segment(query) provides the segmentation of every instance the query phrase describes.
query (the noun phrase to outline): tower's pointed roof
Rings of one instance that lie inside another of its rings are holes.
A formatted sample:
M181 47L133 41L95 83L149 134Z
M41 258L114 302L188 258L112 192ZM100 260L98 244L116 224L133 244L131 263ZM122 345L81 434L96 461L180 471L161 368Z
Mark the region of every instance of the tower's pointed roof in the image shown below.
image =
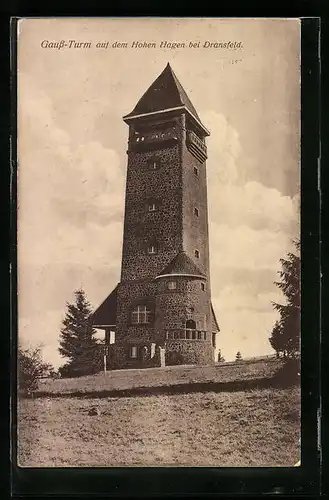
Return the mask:
M206 277L204 273L202 273L198 267L187 254L183 251L179 252L173 259L160 273L158 277L169 275L186 275L199 276L204 278Z
M123 118L126 118L158 111L162 111L168 109L183 106L200 122L200 119L194 107L184 89L175 74L169 63L168 63L166 67L144 94L138 102L133 111Z

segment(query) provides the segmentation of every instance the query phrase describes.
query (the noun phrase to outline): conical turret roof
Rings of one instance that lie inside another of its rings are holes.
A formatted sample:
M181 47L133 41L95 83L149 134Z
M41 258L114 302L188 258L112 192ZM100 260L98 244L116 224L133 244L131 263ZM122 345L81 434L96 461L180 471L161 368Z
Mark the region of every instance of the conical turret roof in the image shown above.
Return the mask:
M200 119L194 107L184 89L175 74L169 63L168 63L164 70L148 89L140 99L132 112L123 118L126 118L135 116L182 106L185 106L190 113L200 122Z
M187 275L198 276L206 278L205 274L201 272L197 265L193 262L191 258L183 251L179 252L174 258L161 272L158 276L159 277L166 275Z

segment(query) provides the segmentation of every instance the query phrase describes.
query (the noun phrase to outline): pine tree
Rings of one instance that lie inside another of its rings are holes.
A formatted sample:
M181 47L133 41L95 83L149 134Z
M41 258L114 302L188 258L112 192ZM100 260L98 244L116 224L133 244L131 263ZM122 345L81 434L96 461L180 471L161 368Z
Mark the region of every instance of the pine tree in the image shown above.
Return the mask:
M62 356L68 358L68 361L60 370L62 376L79 376L97 372L101 369L100 358L100 349L94 336L96 331L91 324L90 318L92 311L91 306L86 297L84 291L80 289L74 292L75 298L75 303L66 303L67 309L66 315L62 323L62 327L60 333L60 344L59 351Z
M280 318L274 326L270 339L270 343L275 350L283 353L284 358L291 358L296 356L300 349L300 272L301 264L299 256L289 252L286 259L280 259L282 270L278 272L281 279L281 281L275 283L283 293L286 300L286 304L272 302L273 306L280 313ZM296 248L299 254L300 247L300 243L295 241Z
M236 354L236 359L234 360L238 361L242 360L242 356L240 351L239 350Z
M283 353L283 348L282 329L279 321L276 321L272 331L271 336L269 340L272 347L276 352L277 357L279 358L281 353L282 351Z

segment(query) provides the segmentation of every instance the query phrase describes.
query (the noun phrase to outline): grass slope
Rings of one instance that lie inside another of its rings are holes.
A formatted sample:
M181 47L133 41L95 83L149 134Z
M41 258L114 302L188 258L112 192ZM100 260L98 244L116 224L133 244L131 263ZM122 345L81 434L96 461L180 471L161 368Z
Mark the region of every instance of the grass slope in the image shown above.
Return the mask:
M19 465L23 467L60 467L85 466L89 467L134 466L218 466L222 467L273 466L293 466L299 459L299 390L295 387L283 389L273 389L220 393L212 392L150 397L88 399L74 398L46 398L22 400L19 405ZM95 404L101 411L100 415L90 416L87 411Z
M120 391L146 387L170 387L181 384L212 383L223 383L256 379L271 378L283 363L279 360L271 359L269 360L255 360L236 363L228 363L204 366L178 366L161 368L120 370L110 371L106 374L101 373L94 375L76 378L51 380L52 379L41 380L37 393L44 396L72 394L95 394L107 391Z
M38 399L20 399L18 407L18 460L21 467L66 467L79 466L94 467L129 466L202 466L233 467L292 466L299 460L300 410L300 396L298 387L259 387L251 389L254 380L270 380L280 366L280 362L273 360L254 361L201 367L183 366L144 370L125 370L76 379L50 380L41 382ZM168 387L177 389L183 385L191 390L176 394L172 393L156 394L155 390ZM133 391L139 388L148 388L143 397L127 397L123 391ZM113 390L120 391L120 397L104 397L105 392ZM88 413L92 406L97 406L101 414L92 416ZM238 389L240 383L245 386L245 390ZM204 387L204 391L197 390L199 386ZM231 386L238 383L233 392ZM71 397L74 392L80 397Z

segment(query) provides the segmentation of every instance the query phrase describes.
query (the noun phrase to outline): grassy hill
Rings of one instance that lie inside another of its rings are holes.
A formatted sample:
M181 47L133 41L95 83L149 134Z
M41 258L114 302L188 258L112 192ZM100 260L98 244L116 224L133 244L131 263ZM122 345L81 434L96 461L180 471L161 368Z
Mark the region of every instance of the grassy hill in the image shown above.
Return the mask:
M273 359L266 359L216 364L211 366L193 366L189 365L172 366L163 368L135 369L109 371L106 375L102 372L94 375L68 379L45 379L40 381L37 395L41 396L78 395L102 396L118 395L123 391L130 392L137 389L174 388L181 388L183 392L190 392L194 387L186 387L196 385L196 389L201 389L207 385L222 384L255 380L270 379L281 366L282 361Z
M276 360L253 360L246 362L220 364L212 366L180 366L161 369L123 370L76 379L50 380L41 381L36 398L18 400L18 462L21 467L58 467L185 466L241 467L294 466L300 458L299 442L300 432L300 392L298 386L282 387L273 385L273 376L282 364ZM96 408L96 414L90 414Z

